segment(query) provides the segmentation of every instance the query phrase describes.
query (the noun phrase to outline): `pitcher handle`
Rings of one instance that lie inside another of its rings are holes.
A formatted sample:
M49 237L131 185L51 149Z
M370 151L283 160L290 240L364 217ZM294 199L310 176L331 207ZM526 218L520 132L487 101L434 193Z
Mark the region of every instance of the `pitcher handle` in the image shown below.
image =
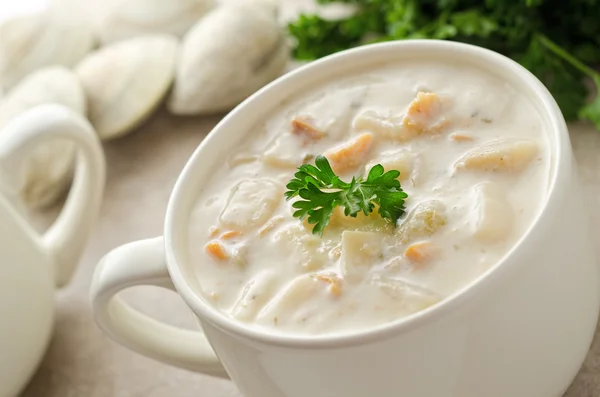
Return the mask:
M100 262L94 274L91 290L91 298L93 314L97 323L112 339L130 349L141 354L177 367L218 377L227 378L227 374L203 333L176 327L160 322L132 308L117 296L120 291L135 286L148 285L161 287L176 291L168 272L165 258L163 237L138 241L121 246L108 253Z
M70 140L75 143L78 150L77 163L73 183L67 199L61 212L54 223L42 237L42 244L53 259L56 285L60 287L67 283L70 279L87 241L92 225L98 214L105 182L105 162L100 142L94 129L87 120L64 106L55 104L46 104L30 109L9 122L0 134L0 163L8 179L17 178L22 167L33 149L41 143L58 139ZM17 186L16 181L13 179L13 186Z

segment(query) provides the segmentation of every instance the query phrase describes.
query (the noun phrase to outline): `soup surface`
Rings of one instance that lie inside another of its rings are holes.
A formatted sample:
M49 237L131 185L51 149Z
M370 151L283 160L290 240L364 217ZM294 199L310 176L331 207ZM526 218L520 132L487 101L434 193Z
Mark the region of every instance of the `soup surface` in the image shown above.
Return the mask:
M206 299L226 315L250 325L286 333L315 334L356 332L402 318L432 305L460 290L498 262L527 230L545 202L551 159L542 117L527 97L490 73L459 63L418 60L383 65L365 72L341 76L331 83L308 87L305 93L285 101L258 125L250 126L243 142L213 170L212 178L200 191L189 221L189 255ZM285 186L302 163L311 163L321 154L327 157L334 171L345 181L364 174L377 163L387 170L399 170L402 189L407 193L406 212L396 224L379 216L376 209L370 215L346 216L338 206L322 236L312 233L312 225L293 216L292 202L284 199Z

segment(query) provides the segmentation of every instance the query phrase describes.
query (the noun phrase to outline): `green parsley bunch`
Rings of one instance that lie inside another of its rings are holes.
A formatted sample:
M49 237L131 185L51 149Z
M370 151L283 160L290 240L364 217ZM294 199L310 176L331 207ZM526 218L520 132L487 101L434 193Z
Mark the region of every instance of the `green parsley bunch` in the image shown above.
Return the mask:
M314 59L367 42L422 38L453 40L483 46L513 58L537 76L553 94L567 120L584 119L592 121L600 131L600 74L593 68L600 65L600 0L373 0L317 0L320 4L345 3L358 7L354 15L338 20L328 20L315 15L303 15L289 26L289 31L296 40L294 54L297 59ZM586 86L586 77L593 82L591 88ZM587 96L595 96L595 100L588 100Z

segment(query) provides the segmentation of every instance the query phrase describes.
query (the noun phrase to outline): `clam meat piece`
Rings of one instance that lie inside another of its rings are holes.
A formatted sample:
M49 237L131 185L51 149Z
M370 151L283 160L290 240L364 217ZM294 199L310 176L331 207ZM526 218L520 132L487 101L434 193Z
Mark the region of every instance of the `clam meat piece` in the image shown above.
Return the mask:
M217 113L231 109L264 85L282 74L290 56L284 35L272 10L260 2L256 3L247 2L238 4L224 4L210 12L197 23L184 37L176 73L174 88L167 104L168 109L175 114L196 114Z
M72 67L86 55L93 47L95 42L91 24L80 18L74 18L70 15L59 14L56 10L50 9L43 12L18 16L0 23L0 87L6 90L18 83L25 76L45 66L57 65L68 67Z
M88 102L88 115L91 122L96 129L101 139L106 140L119 137L129 132L147 118L163 99L173 80L178 44L177 39L169 35L148 35L127 40L102 48L83 59L76 67L76 72L83 86Z
M328 258L328 254L330 247L319 237L313 234L305 227L301 224L293 224L275 232L273 238L274 247L280 247L291 254L286 259L286 266L292 266L295 271L300 272L308 272L320 270L326 265Z
M347 230L342 233L342 250L341 261L342 275L350 281L354 282L361 281L370 268L376 263L381 261L383 257L383 248L382 246L384 235L380 233L356 231L351 231Z
M103 21L98 32L101 42L106 44L147 34L170 34L181 38L188 30L210 10L215 6L215 0L120 0L110 11Z
M504 172L513 173L520 172L527 168L528 166L537 155L539 150L538 146L534 141L523 139L513 139L507 138L486 143L464 155L454 166L458 169L463 169L479 171L496 172Z
M68 69L60 66L42 68L23 79L0 100L0 131L10 120L31 108L41 104L52 103L63 105L78 113L85 115L86 111L85 95L76 75ZM35 209L42 209L54 204L67 189L72 179L75 163L75 148L73 142L63 141L51 141L40 145L34 149L24 171L23 179L19 188L19 194L28 207Z

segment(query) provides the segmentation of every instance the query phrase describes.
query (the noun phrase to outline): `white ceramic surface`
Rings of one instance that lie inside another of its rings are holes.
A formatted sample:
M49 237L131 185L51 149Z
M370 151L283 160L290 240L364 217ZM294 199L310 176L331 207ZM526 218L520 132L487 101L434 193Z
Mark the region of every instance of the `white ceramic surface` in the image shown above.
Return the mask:
M52 332L54 312L53 290L68 282L83 249L93 222L99 209L104 185L105 165L100 143L91 125L84 119L62 105L42 105L25 112L6 125L0 133L0 353L0 397L15 397L33 373L43 355ZM72 141L78 149L79 153L75 179L67 201L57 220L44 235L38 235L26 219L15 192L24 161L39 142L61 139Z
M118 248L104 258L96 271L91 292L95 317L101 327L114 339L135 351L180 367L221 376L224 369L246 397L351 397L404 395L414 397L553 397L562 395L577 372L589 347L597 321L600 302L599 271L595 263L575 165L565 123L555 102L540 82L516 63L493 52L462 44L432 41L403 41L375 45L344 52L310 64L279 79L248 99L222 121L196 151L180 176L170 200L164 229L165 237L132 243ZM186 250L186 222L199 186L206 180L211 168L238 141L237 137L280 102L308 85L357 68L416 56L457 58L488 68L528 95L546 120L550 145L555 159L547 200L539 217L519 243L499 264L467 288L443 302L406 319L355 335L310 337L272 335L246 327L223 316L202 299ZM178 329L151 319L129 307L116 295L119 291L137 285L153 285L176 289L201 322L203 333Z

